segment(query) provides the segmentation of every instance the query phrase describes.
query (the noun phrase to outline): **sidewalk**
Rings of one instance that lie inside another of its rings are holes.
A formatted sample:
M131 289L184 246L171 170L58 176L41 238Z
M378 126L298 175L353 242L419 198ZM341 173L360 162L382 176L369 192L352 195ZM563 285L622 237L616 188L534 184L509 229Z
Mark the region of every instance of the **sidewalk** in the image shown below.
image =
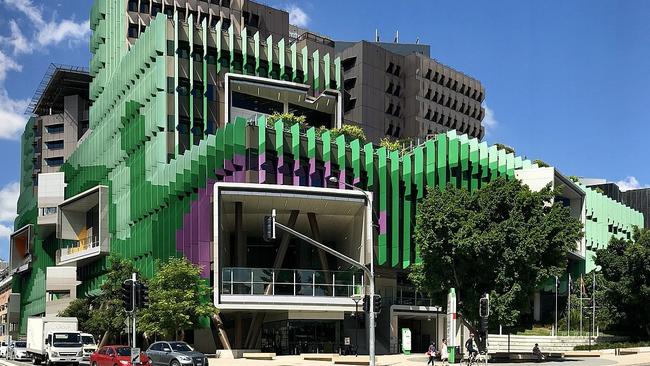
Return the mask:
M516 365L520 366L537 365L592 366L607 366L611 365L632 366L650 365L650 353L643 353L634 355L616 356L609 354L605 354L600 357L584 358L570 358L563 361L535 363L491 363L488 365ZM217 359L213 358L209 359L209 366L278 366L326 366L333 365L333 362L321 361L304 361L301 356L278 356L273 360L263 361L257 360L235 359ZM422 366L426 365L426 357L423 355L411 355L407 356L401 355L393 355L377 356L377 366ZM367 360L367 356L359 356L359 359L363 359ZM439 361L435 365L443 365Z

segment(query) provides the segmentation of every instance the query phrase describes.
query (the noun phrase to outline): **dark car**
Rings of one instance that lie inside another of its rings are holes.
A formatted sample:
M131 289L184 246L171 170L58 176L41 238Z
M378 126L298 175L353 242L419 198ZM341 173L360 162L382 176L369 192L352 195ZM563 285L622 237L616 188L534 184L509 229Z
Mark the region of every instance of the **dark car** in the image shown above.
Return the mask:
M203 353L195 351L187 343L178 341L160 341L152 344L146 352L147 355L151 360L154 366L208 366L208 361Z

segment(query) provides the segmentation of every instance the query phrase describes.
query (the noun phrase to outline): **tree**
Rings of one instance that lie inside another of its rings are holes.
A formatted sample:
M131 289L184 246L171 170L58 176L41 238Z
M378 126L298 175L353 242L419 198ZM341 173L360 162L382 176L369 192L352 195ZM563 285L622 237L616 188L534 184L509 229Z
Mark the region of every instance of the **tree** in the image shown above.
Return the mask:
M93 299L83 298L78 298L71 301L67 308L57 314L61 317L77 317L79 329L92 334L97 335L104 332L100 329L96 329L90 321L91 315L91 309L93 309L96 304L93 303Z
M650 230L635 228L631 240L619 238L611 238L608 248L596 250L596 264L601 267L601 272L606 282L605 286L607 292L606 303L614 307L618 316L618 325L624 330L633 334L650 337L650 313L648 309L650 298Z
M100 286L101 294L93 299L79 299L72 301L70 305L61 313L67 316L76 316L79 320L81 329L96 334L104 333L100 345L104 345L113 340L123 332L127 318L127 314L123 306L121 294L122 283L127 279L131 279L132 273L137 273L132 263L113 253L107 260L108 268L104 281Z
M553 203L554 193L549 187L534 193L517 180L506 180L501 178L489 183L474 193L449 186L444 190L430 187L427 196L419 205L414 234L416 244L422 259L421 263L415 265L410 277L417 287L443 303L449 288L453 287L457 290L458 309L471 328L477 329L479 299L484 292L490 295L491 323L512 326L518 323L523 314L530 312L532 293L547 279L563 273L567 265L567 253L574 248L581 237L581 223L571 216L568 208L563 207L561 203Z
M217 311L211 301L212 290L209 286L201 277L201 268L191 263L185 258L172 258L167 262L162 264L150 282L150 306L140 312L139 319L140 329L146 333L147 337L156 335L183 340L185 330L196 328L202 318L214 315Z
M507 145L499 143L496 143L495 146L500 150L505 150L506 153L510 153L515 154L515 149Z

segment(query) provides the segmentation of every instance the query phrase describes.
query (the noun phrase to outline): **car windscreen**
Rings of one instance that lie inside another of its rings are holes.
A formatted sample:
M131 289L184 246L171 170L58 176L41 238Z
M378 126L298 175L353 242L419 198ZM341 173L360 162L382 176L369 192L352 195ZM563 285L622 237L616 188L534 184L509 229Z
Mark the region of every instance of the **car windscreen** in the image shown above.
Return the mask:
M173 351L180 352L188 352L193 351L193 350L190 346L183 342L169 342L170 345Z
M119 347L117 348L116 348L118 356L130 356L131 354L131 348L127 347Z
M17 348L26 348L26 342L15 342L15 343L14 347Z
M77 333L53 333L53 347L77 347L81 346L81 336Z
M82 340L83 344L95 344L95 341L93 337L91 336L82 336Z

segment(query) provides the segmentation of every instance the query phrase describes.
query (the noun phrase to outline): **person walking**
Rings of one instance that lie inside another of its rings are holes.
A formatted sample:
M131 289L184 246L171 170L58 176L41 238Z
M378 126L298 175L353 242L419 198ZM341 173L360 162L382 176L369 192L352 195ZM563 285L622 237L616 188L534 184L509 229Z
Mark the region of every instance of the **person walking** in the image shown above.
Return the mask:
M449 356L448 347L446 339L443 339L440 348L440 359L443 364L443 365L448 364Z
M435 365L436 350L435 346L434 341L431 341L430 345L426 354L429 358L427 364L427 365L432 364L430 365Z

